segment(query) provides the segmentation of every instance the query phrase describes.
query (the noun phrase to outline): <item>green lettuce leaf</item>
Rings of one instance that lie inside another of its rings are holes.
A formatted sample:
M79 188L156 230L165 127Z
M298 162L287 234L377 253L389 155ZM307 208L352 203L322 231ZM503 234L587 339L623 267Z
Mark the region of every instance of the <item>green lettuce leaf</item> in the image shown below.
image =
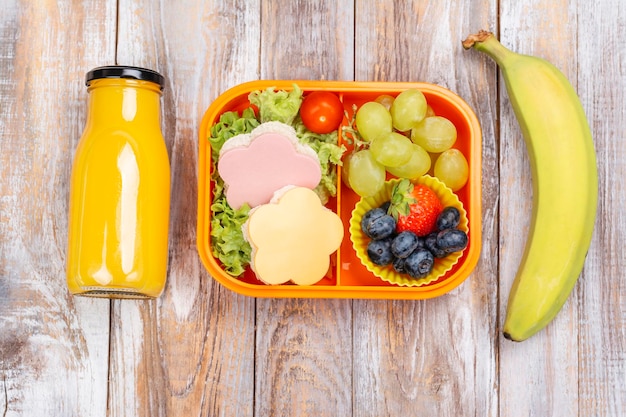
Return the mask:
M252 132L251 131L260 124L256 118L254 112L250 107L243 110L241 117L237 112L231 111L223 113L218 122L211 127L209 140L212 152L211 159L213 165L215 165L218 159L220 150L225 142L229 139L240 134Z
M248 97L250 103L257 106L259 110L259 118L261 123L272 121L279 121L291 125L298 114L303 98L303 92L295 83L291 91L280 90L276 91L272 86L264 90L259 90L251 92Z
M314 191L318 194L323 204L327 203L329 198L335 196L337 192L337 175L336 166L342 164L342 157L346 150L345 145L338 146L338 136L336 131L326 134L320 134L312 132L306 128L300 117L297 117L293 124L293 126L300 142L309 145L317 154L320 162L322 173L321 181Z
M223 265L224 271L234 276L240 276L250 263L251 248L248 242L243 238L242 226L248 218L249 206L245 205L236 211L227 203L224 191L224 182L218 174L217 167L219 152L226 141L234 136L251 132L254 128L260 124L256 118L253 110L249 108L243 111L241 116L236 112L225 112L211 129L209 140L212 152L211 165L211 178L213 182L213 195L211 209L212 213L211 222L211 246L213 254Z
M248 205L244 205L240 209L236 210L229 206L222 194L211 206L211 210L213 215L211 221L211 245L214 257L220 260L223 265L226 272L234 276L239 276L244 272L250 261L251 252L251 248L248 242L244 239L242 231L242 226L248 218L248 214L250 209Z

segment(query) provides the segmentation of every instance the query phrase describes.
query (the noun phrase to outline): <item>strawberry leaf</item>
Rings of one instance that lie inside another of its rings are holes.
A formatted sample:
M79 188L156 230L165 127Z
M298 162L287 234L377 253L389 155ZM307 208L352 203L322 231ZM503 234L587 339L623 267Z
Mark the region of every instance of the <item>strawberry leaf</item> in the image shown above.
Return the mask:
M410 213L410 205L415 203L416 199L410 194L413 192L414 186L408 179L403 179L395 185L392 190L390 200L390 205L387 213L392 216L397 220L399 216L408 216Z

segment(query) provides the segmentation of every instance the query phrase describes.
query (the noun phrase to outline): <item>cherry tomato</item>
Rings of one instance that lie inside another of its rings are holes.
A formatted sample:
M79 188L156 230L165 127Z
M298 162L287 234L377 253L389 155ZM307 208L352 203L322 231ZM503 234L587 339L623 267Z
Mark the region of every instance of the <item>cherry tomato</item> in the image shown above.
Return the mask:
M305 126L313 132L321 134L329 133L338 128L344 116L344 112L343 105L337 95L331 92L325 91L315 91L308 94L303 101L300 110L300 115Z

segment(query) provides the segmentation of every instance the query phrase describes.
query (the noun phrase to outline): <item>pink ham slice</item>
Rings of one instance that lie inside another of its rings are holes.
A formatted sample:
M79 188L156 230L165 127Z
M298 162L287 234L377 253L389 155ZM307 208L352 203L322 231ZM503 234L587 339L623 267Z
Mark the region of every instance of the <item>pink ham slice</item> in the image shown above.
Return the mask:
M238 210L246 202L252 207L268 203L276 190L289 185L304 187L313 189L318 185L321 179L321 167L318 159L310 155L299 152L292 139L280 133L266 132L253 138L249 144L236 147L228 150L221 155L218 164L218 171L225 183L227 200L230 206Z

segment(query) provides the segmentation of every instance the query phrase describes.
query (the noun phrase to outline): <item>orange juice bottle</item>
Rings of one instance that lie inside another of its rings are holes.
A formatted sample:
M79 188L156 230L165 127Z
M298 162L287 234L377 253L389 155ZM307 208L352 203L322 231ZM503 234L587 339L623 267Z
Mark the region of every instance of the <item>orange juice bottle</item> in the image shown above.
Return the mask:
M67 282L70 293L79 295L114 298L156 298L163 292L167 273L170 188L170 171L168 155L160 125L160 101L164 80L162 75L149 69L125 66L97 67L87 73L86 79L89 101L86 125L75 154L71 175L67 264Z

